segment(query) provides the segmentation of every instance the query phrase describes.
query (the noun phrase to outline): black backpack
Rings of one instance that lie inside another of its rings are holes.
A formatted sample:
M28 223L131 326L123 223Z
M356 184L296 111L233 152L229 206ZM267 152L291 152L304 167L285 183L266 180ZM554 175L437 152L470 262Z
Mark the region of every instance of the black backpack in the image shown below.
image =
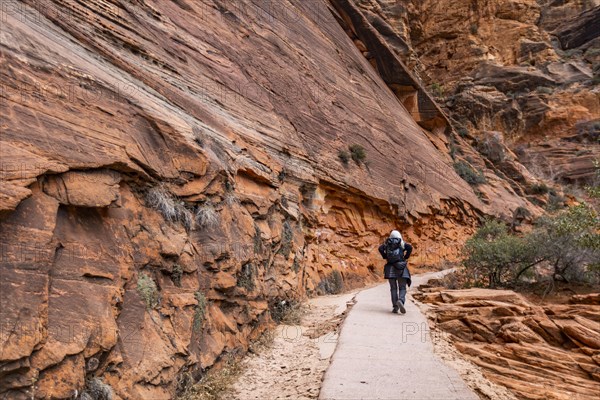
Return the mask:
M397 238L388 238L385 244L386 259L389 264L393 264L404 260L404 247L401 239Z

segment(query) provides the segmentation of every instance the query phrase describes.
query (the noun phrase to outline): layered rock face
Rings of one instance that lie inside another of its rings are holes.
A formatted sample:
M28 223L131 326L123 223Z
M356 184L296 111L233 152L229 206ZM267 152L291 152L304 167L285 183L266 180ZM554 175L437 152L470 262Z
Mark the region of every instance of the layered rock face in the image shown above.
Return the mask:
M521 207L529 208L536 215L542 211L523 199L526 195L526 187L537 181L503 142L501 133L491 131L480 141L473 141L459 129L458 124L450 120L423 84L416 71L411 71L403 51L411 51L403 40L386 21L369 10L363 3L357 4L350 0L333 0L334 15L358 49L369 62L415 120L425 131L429 139L453 166L463 179L469 182L483 205L483 210L509 221L514 218L513 211ZM486 151L482 151L479 147L484 147ZM528 199L534 201L539 199Z
M450 115L472 135L475 142L482 132L497 131L504 133L511 147L527 153L524 161L539 177L570 182L585 182L594 176L594 160L600 156L598 136L600 132L600 89L598 85L600 69L600 34L597 27L600 22L600 2L593 0L542 1L528 0L444 1L398 0L354 0L356 4L378 25L378 29L394 46L395 51L443 103Z
M495 174L489 190L495 195L480 200L470 186L456 175L448 151L456 135L443 113L382 40L375 69L350 38L337 10L324 1L156 1L151 0L31 1L2 3L2 145L0 305L0 395L10 398L72 398L85 390L86 381L97 378L111 386L117 398L172 398L180 376L188 372L197 377L226 353L243 352L269 321L269 308L281 301L358 285L378 278L382 266L375 248L391 228L400 228L414 245L417 264L455 257L460 243L470 235L484 212L508 216L519 206L530 207L511 180ZM343 165L337 153L353 145L363 146L367 159ZM391 87L388 77L406 77L412 89ZM466 142L463 150L476 153Z
M445 290L431 286L422 289L422 293L415 297L432 305L433 317L439 335L448 335L458 350L474 363L481 367L486 377L494 382L507 387L520 399L551 399L595 398L600 390L600 302L597 295L573 296L571 304L538 306L512 291L479 289L461 290Z

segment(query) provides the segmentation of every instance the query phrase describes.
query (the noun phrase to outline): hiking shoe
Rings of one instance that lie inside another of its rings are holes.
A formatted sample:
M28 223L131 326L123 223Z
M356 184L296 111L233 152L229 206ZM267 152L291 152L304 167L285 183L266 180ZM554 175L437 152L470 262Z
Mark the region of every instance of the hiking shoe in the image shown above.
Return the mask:
M398 301L397 304L397 308L399 308L400 312L403 314L407 313L406 312L406 310L403 303L400 301Z
M392 313L396 313L396 314L398 313L398 309L400 309L396 306L394 306L392 312Z

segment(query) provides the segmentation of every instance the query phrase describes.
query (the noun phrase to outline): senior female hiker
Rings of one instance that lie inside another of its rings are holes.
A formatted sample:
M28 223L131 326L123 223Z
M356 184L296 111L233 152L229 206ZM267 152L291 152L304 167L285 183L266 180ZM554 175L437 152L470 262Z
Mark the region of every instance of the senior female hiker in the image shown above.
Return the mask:
M381 255L386 261L384 269L384 278L389 280L393 308L392 313L398 313L399 309L402 314L406 313L405 305L406 295L406 285L411 286L411 276L407 265L407 261L412 253L413 247L404 241L399 231L393 230L388 238L378 249Z

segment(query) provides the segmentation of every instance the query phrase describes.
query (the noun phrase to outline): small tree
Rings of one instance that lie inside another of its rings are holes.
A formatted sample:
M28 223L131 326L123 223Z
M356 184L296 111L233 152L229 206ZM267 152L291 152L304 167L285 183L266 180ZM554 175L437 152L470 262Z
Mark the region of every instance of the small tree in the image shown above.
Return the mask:
M474 236L467 241L463 250L465 257L463 263L470 275L477 281L487 279L488 287L495 288L510 280L517 269L524 264L530 262L526 247L520 238L510 234L506 225L497 221L487 221L476 233Z
M521 277L537 265L543 265L551 271L553 280L596 282L600 281L600 220L595 210L586 204L581 204L556 215L539 218L532 232L522 237L510 233L504 224L494 221L488 221L466 243L463 249L465 257L463 263L467 277L476 282L487 281L488 287L493 288L508 284L516 284Z
M590 268L599 263L600 257L600 220L595 210L586 204L582 204L571 208L555 216L538 219L537 227L528 237L530 251L536 254L537 258L545 260L553 271L553 279L569 281L571 276L581 279L590 272Z

